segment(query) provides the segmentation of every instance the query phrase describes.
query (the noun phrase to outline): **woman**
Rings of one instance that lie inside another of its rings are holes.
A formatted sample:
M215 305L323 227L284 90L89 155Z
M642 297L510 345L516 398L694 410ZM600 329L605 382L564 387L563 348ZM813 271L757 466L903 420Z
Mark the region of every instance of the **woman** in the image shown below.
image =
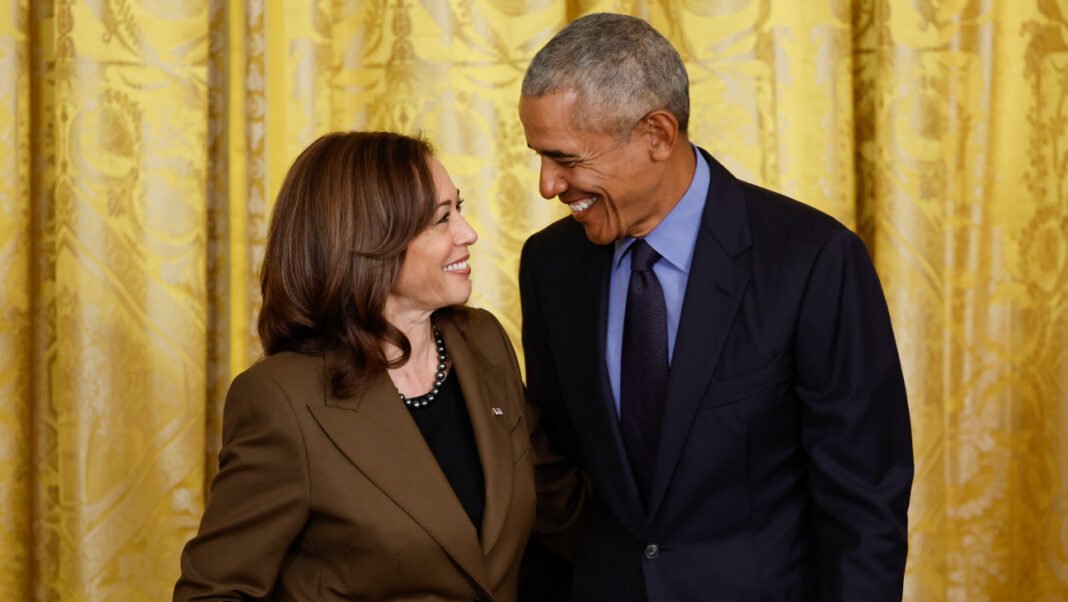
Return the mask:
M273 600L515 600L519 559L535 519L533 463L516 354L497 320L485 311L460 307L471 293L468 247L478 238L462 216L460 193L425 142L392 133L333 133L317 140L296 159L280 191L271 220L262 275L263 305L258 327L267 357L235 379L226 399L220 466L198 534L184 549L175 600L267 598Z

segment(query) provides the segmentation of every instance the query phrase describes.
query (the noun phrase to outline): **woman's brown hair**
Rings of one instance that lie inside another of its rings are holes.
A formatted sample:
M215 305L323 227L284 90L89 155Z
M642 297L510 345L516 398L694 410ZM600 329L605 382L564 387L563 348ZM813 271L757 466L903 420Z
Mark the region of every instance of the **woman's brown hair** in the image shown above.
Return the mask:
M261 277L262 307L257 328L267 356L284 351L318 355L339 348L348 359L331 367L331 384L335 396L350 396L358 384L388 368L404 364L410 355L410 341L382 315L386 299L399 273L408 244L431 222L437 201L429 161L434 151L426 140L386 132L338 132L320 137L297 157L280 189L270 222ZM403 355L390 363L382 351L383 341L400 348Z

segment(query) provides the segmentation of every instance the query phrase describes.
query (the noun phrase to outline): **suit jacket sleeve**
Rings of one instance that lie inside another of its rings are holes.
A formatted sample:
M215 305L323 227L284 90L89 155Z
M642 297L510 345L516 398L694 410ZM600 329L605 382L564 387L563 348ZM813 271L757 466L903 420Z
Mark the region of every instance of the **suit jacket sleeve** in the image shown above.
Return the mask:
M899 360L882 289L861 239L843 229L831 236L817 256L803 294L796 339L797 392L801 400L802 441L808 458L820 568L820 600L900 600L907 549L907 511L913 474L913 458L907 401Z
M581 463L578 441L563 404L563 397L546 336L547 330L539 305L530 267L530 243L523 248L520 267L520 289L523 320L523 341L526 364L528 414L531 418L530 429L535 451L535 474L538 504L535 531L543 543L569 559L575 553L580 528L579 523L582 510L590 492L588 478L579 468Z
M197 536L186 545L181 558L181 575L174 592L174 600L237 600L266 597L272 590L284 555L298 535L309 515L306 449L291 405L279 387L261 374L243 373L232 384L225 403L223 423L223 447L219 456L220 470L212 484L210 497Z

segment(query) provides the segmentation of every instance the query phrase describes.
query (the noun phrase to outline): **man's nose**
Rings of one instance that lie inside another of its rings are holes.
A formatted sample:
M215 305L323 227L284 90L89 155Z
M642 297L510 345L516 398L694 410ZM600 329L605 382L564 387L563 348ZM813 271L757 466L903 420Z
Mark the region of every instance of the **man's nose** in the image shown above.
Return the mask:
M541 163L539 183L540 193L545 199L551 199L558 196L567 190L568 186L561 169L550 159L543 157Z

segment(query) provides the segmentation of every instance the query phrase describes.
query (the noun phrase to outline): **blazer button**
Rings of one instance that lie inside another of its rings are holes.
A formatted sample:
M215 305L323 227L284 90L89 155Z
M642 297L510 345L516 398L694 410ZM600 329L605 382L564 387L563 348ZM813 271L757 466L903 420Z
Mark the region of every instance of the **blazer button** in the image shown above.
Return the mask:
M659 547L655 544L651 544L645 547L644 552L645 557L649 559L654 559L658 557L660 552Z

